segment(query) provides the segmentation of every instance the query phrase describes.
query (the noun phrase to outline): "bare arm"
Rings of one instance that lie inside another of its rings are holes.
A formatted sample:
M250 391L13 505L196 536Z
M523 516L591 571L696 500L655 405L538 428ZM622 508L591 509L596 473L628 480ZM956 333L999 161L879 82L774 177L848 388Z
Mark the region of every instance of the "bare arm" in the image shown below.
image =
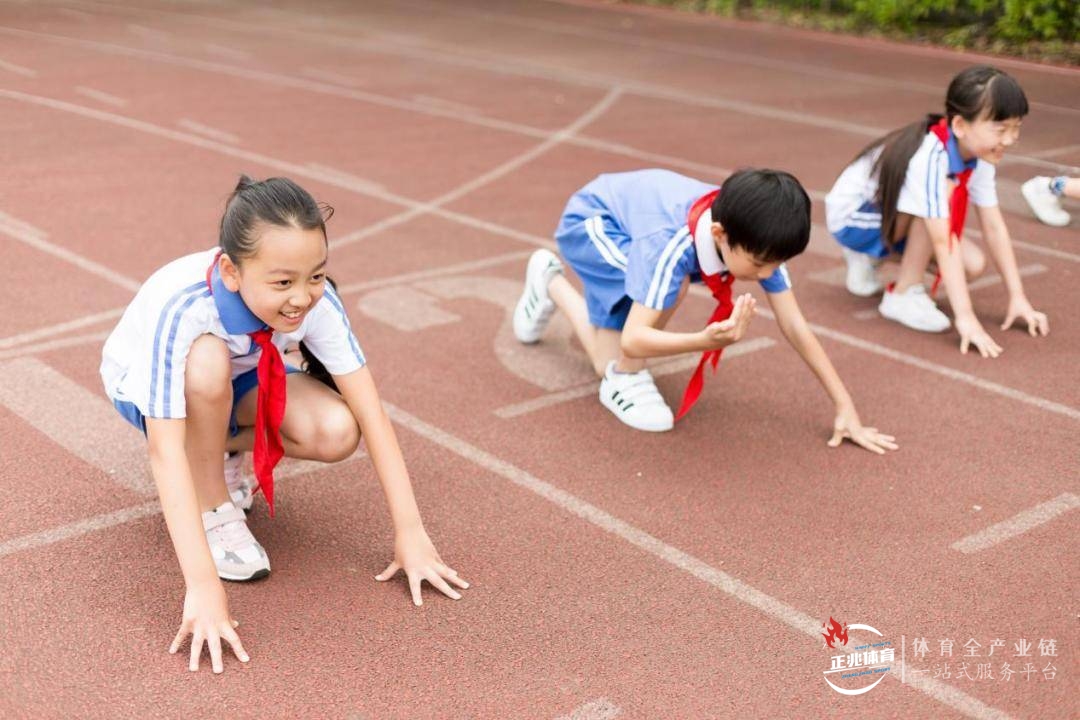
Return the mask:
M1018 318L1026 321L1030 336L1047 335L1049 331L1048 317L1043 313L1035 310L1025 295L1010 236L1003 216L998 206L985 207L976 206L984 239L1007 288L1009 299L1005 320L1000 329L1008 329Z
M388 580L403 568L407 576L414 604L421 605L421 581L426 580L446 595L456 600L462 597L446 581L465 589L469 585L451 568L444 563L424 528L404 459L393 428L380 400L369 368L365 366L347 375L335 375L334 380L357 422L387 500L395 532L394 559L376 579L380 581Z
M956 318L966 317L975 318L961 255L956 246L956 241L950 242L949 218L917 218L914 222L924 222L933 247L934 254L950 305Z
M984 329L974 313L961 254L955 246L956 241L949 242L949 218L921 218L916 220L924 222L932 243L940 274L954 315L955 325L961 339L961 352L966 354L970 345L974 345L982 357L997 357L1003 350Z
M621 335L621 348L628 357L645 358L721 349L740 340L755 313L756 302L750 294L744 294L735 299L730 317L722 321L709 323L703 330L692 333L671 332L657 328L663 312L650 309L635 302L632 307Z
M151 469L158 492L165 520L187 587L202 585L221 585L204 532L199 505L185 450L186 426L184 419L168 419L146 418Z
M1001 276L1011 297L1024 295L1023 287L1011 241L1004 218L998 206L984 207L975 205L981 226L983 237Z
M365 366L352 373L334 378L337 385L360 427L361 433L386 497L395 531L399 533L411 529L422 529L422 522L404 460L392 425L383 407L369 369Z
M898 448L893 436L880 433L875 427L863 427L850 395L820 343L806 321L791 289L778 293L769 293L767 297L782 334L816 376L834 404L836 412L832 436L828 444L833 447L839 446L844 439L849 439L864 448L879 454Z
M847 390L834 367L804 317L791 290L766 295L782 334L816 376L833 402L838 412L846 408L854 409L854 404Z
M198 670L204 642L209 646L213 672L223 672L221 640L228 642L239 659L245 663L250 659L234 629L238 623L231 617L224 588L219 577L206 539L196 492L185 450L186 424L185 419L163 419L147 418L147 431L151 469L157 487L164 516L185 581L186 587L181 626L170 647L170 653L176 653L185 637L191 635L189 670Z

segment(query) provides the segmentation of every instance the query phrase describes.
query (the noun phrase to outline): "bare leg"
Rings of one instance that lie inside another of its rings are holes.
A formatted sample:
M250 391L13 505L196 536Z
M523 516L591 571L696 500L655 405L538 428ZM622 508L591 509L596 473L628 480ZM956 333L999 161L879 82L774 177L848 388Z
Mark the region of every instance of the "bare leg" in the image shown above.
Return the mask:
M603 377L608 364L614 360L618 361L616 368L619 372L637 372L645 367L646 360L641 358L630 358L624 355L621 348L621 331L595 327L590 322L584 298L569 282L564 276L558 275L553 278L548 287L548 293L557 306L569 319L576 335L587 353L598 377ZM689 285L688 281L684 281L675 304L661 314L657 327L663 329L685 296Z
M210 335L203 335L192 344L187 360L185 380L186 421L185 450L190 467L201 512L212 510L229 500L224 477L225 438L227 434L232 400L229 350L222 339Z
M913 217L902 213L897 220L897 234L902 238L901 227L903 223L907 238L900 264L899 274L894 287L894 291L901 294L914 285L922 284L930 261L934 254L932 242L926 229L925 223L920 220L913 221Z
M980 247L970 240L965 240L960 243L960 250L966 276L970 280L978 277L985 271L986 265L986 258Z
M328 462L337 462L345 459L354 453L360 441L360 430L347 404L338 394L318 381L303 373L292 373L287 376L287 396L286 411L281 428L282 443L287 457ZM252 450L254 438L252 427L255 421L257 405L257 390L252 390L241 399L236 408L237 421L241 428L241 432L228 443L231 451Z

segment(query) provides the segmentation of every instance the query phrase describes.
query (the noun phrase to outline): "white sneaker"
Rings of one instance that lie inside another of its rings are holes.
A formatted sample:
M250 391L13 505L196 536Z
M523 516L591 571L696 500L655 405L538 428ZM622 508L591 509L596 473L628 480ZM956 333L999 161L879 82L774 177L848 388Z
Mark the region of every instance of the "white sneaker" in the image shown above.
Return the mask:
M239 452L232 455L226 454L225 461L225 481L232 503L244 511L248 511L252 507L255 491L258 487L258 481L252 476L248 476L243 473L243 464L244 454Z
M563 264L550 250L540 249L533 253L528 262L523 293L516 306L513 317L513 326L515 335L521 343L530 344L538 342L556 308L554 301L549 297L547 289L550 282L555 276L563 273Z
M225 502L216 509L202 513L205 534L220 578L235 581L247 581L267 576L271 570L266 552L253 536L247 526L244 512L229 502Z
M882 291L883 285L877 274L878 263L866 253L857 252L846 247L842 247L843 256L847 265L846 286L849 292L860 297L870 297Z
M599 398L602 404L624 423L636 429L651 432L671 431L674 421L673 413L661 396L649 371L645 369L635 373L619 373L614 370L617 361L610 361L600 385Z
M911 285L904 293L895 293L891 285L885 292L879 307L879 312L886 318L900 323L910 328L925 332L943 332L950 327L950 319L936 305L926 292L923 284Z
M1036 217L1042 222L1050 226L1061 227L1068 225L1071 219L1069 213L1062 208L1060 200L1050 189L1049 184L1051 179L1044 176L1036 176L1022 184L1021 191Z

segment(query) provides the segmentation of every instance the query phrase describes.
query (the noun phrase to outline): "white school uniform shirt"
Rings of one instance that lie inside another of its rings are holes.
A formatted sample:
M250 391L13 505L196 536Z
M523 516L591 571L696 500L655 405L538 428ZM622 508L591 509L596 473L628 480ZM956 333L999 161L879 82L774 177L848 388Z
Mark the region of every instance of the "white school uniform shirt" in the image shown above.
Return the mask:
M187 355L193 342L204 334L211 334L224 340L230 352L232 379L257 367L261 351L248 334L267 326L249 310L239 294L225 288L215 264L218 247L176 259L155 272L141 287L105 343L100 371L107 395L114 401L132 402L144 416L158 418L186 418L184 385ZM273 332L272 342L280 351L301 340L333 375L343 375L363 367L366 360L351 329L343 304L334 290L327 284L322 298L312 306L296 331L288 333ZM207 283L207 270L215 263L211 278L212 292Z
M965 163L961 156L954 137L950 134L947 147L932 133L928 132L919 148L910 160L897 203L897 211L924 218L949 218L950 177L969 167L974 168L968 182L969 199L972 204L985 207L998 206L995 179L995 166L979 159ZM859 157L844 170L825 199L827 226L830 232L836 233L847 227L880 227L880 208L871 214L862 210L865 203L873 202L878 188L878 178L872 175L872 169L883 148L879 147L871 152Z
M703 268L708 274L726 274L728 270L719 257L711 240L701 247L712 248L715 260L699 258L694 236L686 225L690 208L699 197L716 190L716 186L666 170L649 169L601 175L579 192L587 194L592 204L606 209L618 231L629 238L629 248L621 265L625 273L625 293L634 301L654 310L664 310L674 305L684 278L689 277L691 282L700 282ZM791 289L791 279L785 264L781 264L773 274L758 283L768 293L778 293ZM621 252L604 234L603 225L592 228L612 247L610 253ZM707 209L699 222L699 227L711 228L711 209Z

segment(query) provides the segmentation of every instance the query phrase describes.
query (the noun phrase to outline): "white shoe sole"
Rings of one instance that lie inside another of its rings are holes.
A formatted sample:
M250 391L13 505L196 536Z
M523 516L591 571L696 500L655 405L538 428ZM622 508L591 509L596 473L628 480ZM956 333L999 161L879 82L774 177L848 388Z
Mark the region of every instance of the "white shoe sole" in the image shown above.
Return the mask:
M243 582L260 579L266 577L270 574L270 570L266 568L261 568L248 575L243 576L239 575L233 575L229 573L218 570L218 575L220 579L236 582Z
M526 313L531 300L533 278L536 274L544 271L552 262L551 258L555 258L554 262L559 262L552 252L537 251L530 257L526 272L525 285L521 296L516 304L513 316L513 330L516 338L523 344L534 344L539 342L555 308L554 301L549 297L541 298L538 292L533 312L533 317L528 317ZM547 316L543 321L537 322L536 317Z
M943 327L939 324L931 325L923 323L912 322L908 319L896 314L892 314L885 309L884 302L878 306L879 313L885 318L917 331L931 333L939 333L947 331L951 326L951 322L947 320Z

